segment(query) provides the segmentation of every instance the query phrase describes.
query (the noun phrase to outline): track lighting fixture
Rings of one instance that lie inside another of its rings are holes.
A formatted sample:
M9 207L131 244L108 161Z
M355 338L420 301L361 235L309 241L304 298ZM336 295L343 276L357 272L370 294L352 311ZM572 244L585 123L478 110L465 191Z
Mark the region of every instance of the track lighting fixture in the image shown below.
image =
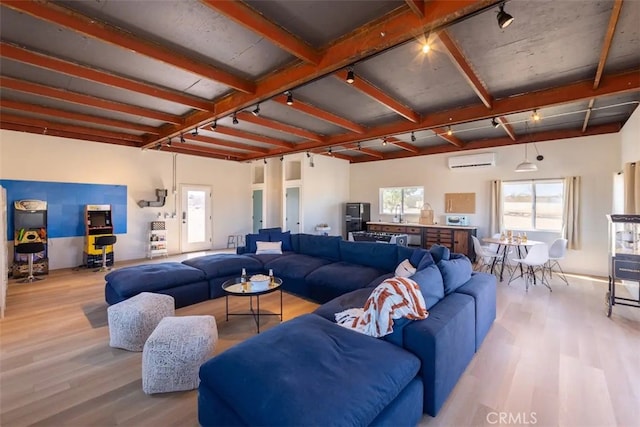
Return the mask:
M185 143L186 142L182 133L180 135L180 141L181 143Z
M328 151L327 152L328 155L330 156L334 155L332 153L332 147L329 147Z
M422 46L422 48L421 49L423 54L427 54L430 50L431 49L429 44L426 41Z
M414 132L411 132L411 141L414 142L416 141L416 137Z
M266 165L267 163L267 159L265 159L267 158L263 159L264 164Z
M196 128L198 127L194 128L191 134L194 136L198 136L198 128Z
M504 11L504 3L500 5L500 8L497 16L497 20L500 28L503 29L507 28L514 20L513 16Z
M387 137L384 137L382 143L383 146L386 146L388 142L387 139Z
M282 155L281 154L280 161L282 162L284 160L284 156Z
M168 146L166 147L171 147L172 143L172 138L169 138L166 145Z
M494 128L498 128L500 125L500 123L494 118L492 118L491 123Z
M448 126L447 130L447 134L448 136L452 136L453 134L453 132L451 126Z
M288 91L286 91L285 94L287 97L286 102L289 106L293 105L293 97L292 92Z
M532 120L535 122L539 121L541 118L540 114L538 113L537 109L534 109L531 118L532 116Z
M239 121L238 121L236 113L233 113L233 119L232 123L235 125L239 124Z
M156 150L160 151L162 147L162 143L158 143L156 147Z
M256 117L258 117L260 114L260 104L257 104L255 109L252 112L252 114Z
M211 125L212 132L213 131L215 131L217 127L217 120L214 120Z
M309 151L306 152L306 157L309 158L311 157L311 155Z
M349 67L346 79L346 82L349 84L353 84L355 80L355 76L354 72L353 67Z

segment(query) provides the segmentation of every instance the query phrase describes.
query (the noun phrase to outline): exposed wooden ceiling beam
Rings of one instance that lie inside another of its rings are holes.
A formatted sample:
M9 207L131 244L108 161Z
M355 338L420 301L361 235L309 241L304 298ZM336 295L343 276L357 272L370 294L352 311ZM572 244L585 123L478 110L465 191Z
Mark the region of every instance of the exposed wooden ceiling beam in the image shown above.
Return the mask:
M621 123L611 123L613 124L600 125L592 127L586 133L582 133L580 129L566 130L557 130L541 132L520 137L515 142L506 136L500 138L468 142L462 150L449 144L445 144L421 148L418 155L427 155L447 153L458 153L462 151L491 148L525 143L549 141L553 140L586 136L613 133L618 132L621 128ZM385 154L385 160L411 157L416 154L403 151L397 151ZM351 161L357 163L372 161L370 159L357 157Z
M402 104L381 90L362 78L356 75L353 83L349 84L346 80L348 71L342 70L334 73L334 76L346 84L355 88L396 113L410 121L416 123L420 121L420 115L406 106Z
M365 127L319 108L307 103L305 103L299 100L294 100L294 102L289 108L299 111L316 118L352 131L358 133L363 133L367 130ZM286 100L282 97L273 98L273 101L278 102L284 105L287 105Z
M0 42L0 56L16 61L102 84L121 89L127 90L184 105L200 110L213 112L214 102L201 99L130 78L119 76L109 72L99 70L83 65L55 58L51 56L31 51L5 42Z
M310 63L316 65L320 63L322 55L306 43L290 33L278 25L272 22L246 4L240 1L216 0L201 0L202 3L206 5L252 31L264 37L281 48L302 60Z
M177 144L180 146L165 147L167 146L162 147L161 151L174 153L186 155L191 155L199 157L205 157L214 159L225 160L243 160L237 158L219 154L213 153L209 151L200 150L196 149L192 149L190 145L186 144ZM187 145L187 147L182 147L183 145Z
M237 113L237 119L245 121L254 124L272 129L281 132L298 136L315 141L324 141L325 139L323 136L310 131L287 124L271 119L260 116L255 116L251 113L244 111Z
M50 128L5 122L0 117L0 128L3 129L30 133L44 135L75 139L84 142L88 141L95 142L106 143L114 145L118 145L132 147L138 147L141 145L136 142L110 138L94 135L82 134Z
M279 147L290 149L294 148L295 144L288 142L279 140L261 135L236 129L231 128L218 125L215 130L216 133L218 133L241 138L249 140L263 143Z
M455 41L450 36L446 30L438 32L438 38L444 46L446 52L452 61L487 108L492 108L493 98L478 77L464 54Z
M185 140L192 140L225 147L243 150L256 153L267 154L269 151L269 149L263 147L259 147L253 146L246 144L224 140L222 139L209 137L204 135L200 135L184 134L183 136Z
M410 9L414 13L421 18L424 17L424 12L425 4L423 0L405 0L405 2Z
M41 114L49 116L108 126L135 131L154 134L158 134L159 130L155 127L96 116L72 112L34 104L2 99L0 106L3 108L20 111Z
M392 144L407 151L414 153L418 153L418 147L400 140L394 137L387 137L387 142Z
M412 39L418 33L434 31L457 20L494 6L503 0L430 0L425 16L421 19L408 9L397 9L378 20L356 29L350 34L337 41L325 50L322 61L316 66L309 64L293 64L270 74L259 81L254 94L235 92L216 102L215 113L195 112L185 117L185 123L181 126L168 126L156 140L171 136L175 136L186 129L203 125L215 118L221 118L261 101L281 94L286 91L338 70L365 58ZM153 138L147 143L154 143Z
M350 144L345 146L346 149L353 151L360 152L371 157L374 157L379 159L383 159L384 157L383 153L380 152L372 149L371 148L361 147L358 145L352 144Z
M122 30L114 25L98 21L94 18L79 13L52 2L39 2L16 0L3 0L1 5L9 8L64 27L104 42L109 43L165 63L209 79L216 81L245 93L253 93L256 87L254 83L232 74L214 66L186 56L161 45L145 40L139 36Z
M182 123L182 118L178 116L118 102L103 99L63 89L51 87L39 84L4 76L0 76L0 86L4 88L46 97L72 103L108 110L144 117L155 120L177 124Z
M53 129L83 135L90 135L108 138L116 140L122 140L131 141L137 143L141 143L143 139L141 136L118 132L63 123L55 122L49 120L4 113L2 115L2 121L17 124L46 129Z
M595 90L599 86L609 52L621 10L623 1L621 0L615 0L606 33L599 60L593 87Z
M592 98L589 102L582 128L582 132L586 132L592 111L595 101L596 100Z
M191 144L177 142L173 142L170 147L165 148L174 148L187 150L200 153L205 153L217 155L234 159L242 160L245 155L240 153L223 150Z
M496 119L500 123L502 128L508 135L513 141L516 141L516 136L514 131L513 128L506 117L501 116Z
M355 157L351 156L341 153L333 153L329 154L326 152L322 153L318 153L318 154L323 155L330 156L328 157L333 157L351 162L353 162L354 158Z
M457 138L453 133L450 135L448 134L449 130L441 127L437 127L432 129L431 129L437 136L455 146L459 148L464 147L464 142Z

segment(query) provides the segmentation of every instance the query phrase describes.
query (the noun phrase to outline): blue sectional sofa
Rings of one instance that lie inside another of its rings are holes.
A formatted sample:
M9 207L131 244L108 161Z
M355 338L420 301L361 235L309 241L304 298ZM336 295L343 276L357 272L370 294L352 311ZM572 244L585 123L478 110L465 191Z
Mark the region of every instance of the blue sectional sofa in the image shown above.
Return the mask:
M176 307L222 296L221 283L228 278L237 277L243 267L248 273L272 271L283 280L284 290L323 304L313 313L285 322L218 355L203 365L200 372L199 417L201 425L301 424L370 425L386 424L409 425L416 424L422 412L435 416L485 338L496 316L496 278L491 274L471 273L469 260L440 247L433 247L430 251L376 243L343 241L340 237L282 233L278 230L270 230L259 235L247 235L247 248L240 248L237 254L216 254L179 262L118 269L106 276L106 300L111 304L148 290L177 296ZM348 308L361 307L376 286L394 273L397 266L406 259L421 270L413 279L419 281L429 310L429 318L419 321L397 321L392 334L380 339L368 337L335 324L334 314ZM282 241L283 254L256 254L256 241Z

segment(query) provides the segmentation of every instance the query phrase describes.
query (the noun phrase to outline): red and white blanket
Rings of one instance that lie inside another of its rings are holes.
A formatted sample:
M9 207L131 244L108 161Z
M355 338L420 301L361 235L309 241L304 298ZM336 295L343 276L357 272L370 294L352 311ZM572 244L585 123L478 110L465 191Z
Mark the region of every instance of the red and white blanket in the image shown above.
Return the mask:
M393 319L398 319L403 317L413 320L427 319L428 313L423 296L417 283L411 279L400 277L394 277L386 280L376 287L366 302L364 308L353 308L335 314L336 322L342 326L373 337L381 337L393 333Z

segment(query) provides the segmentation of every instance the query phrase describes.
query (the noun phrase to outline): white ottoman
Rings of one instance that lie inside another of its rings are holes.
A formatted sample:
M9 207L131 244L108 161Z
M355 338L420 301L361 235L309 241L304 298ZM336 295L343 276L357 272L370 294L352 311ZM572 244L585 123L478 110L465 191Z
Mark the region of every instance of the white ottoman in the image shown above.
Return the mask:
M212 354L219 335L214 316L198 316L165 317L158 325L144 345L142 361L142 383L143 391L148 394L187 390L191 390L197 388L199 384L199 368Z
M131 298L108 307L108 321L111 347L121 348L131 351L142 351L146 341L160 321L167 316L174 316L175 312L174 297L167 295L144 292Z

